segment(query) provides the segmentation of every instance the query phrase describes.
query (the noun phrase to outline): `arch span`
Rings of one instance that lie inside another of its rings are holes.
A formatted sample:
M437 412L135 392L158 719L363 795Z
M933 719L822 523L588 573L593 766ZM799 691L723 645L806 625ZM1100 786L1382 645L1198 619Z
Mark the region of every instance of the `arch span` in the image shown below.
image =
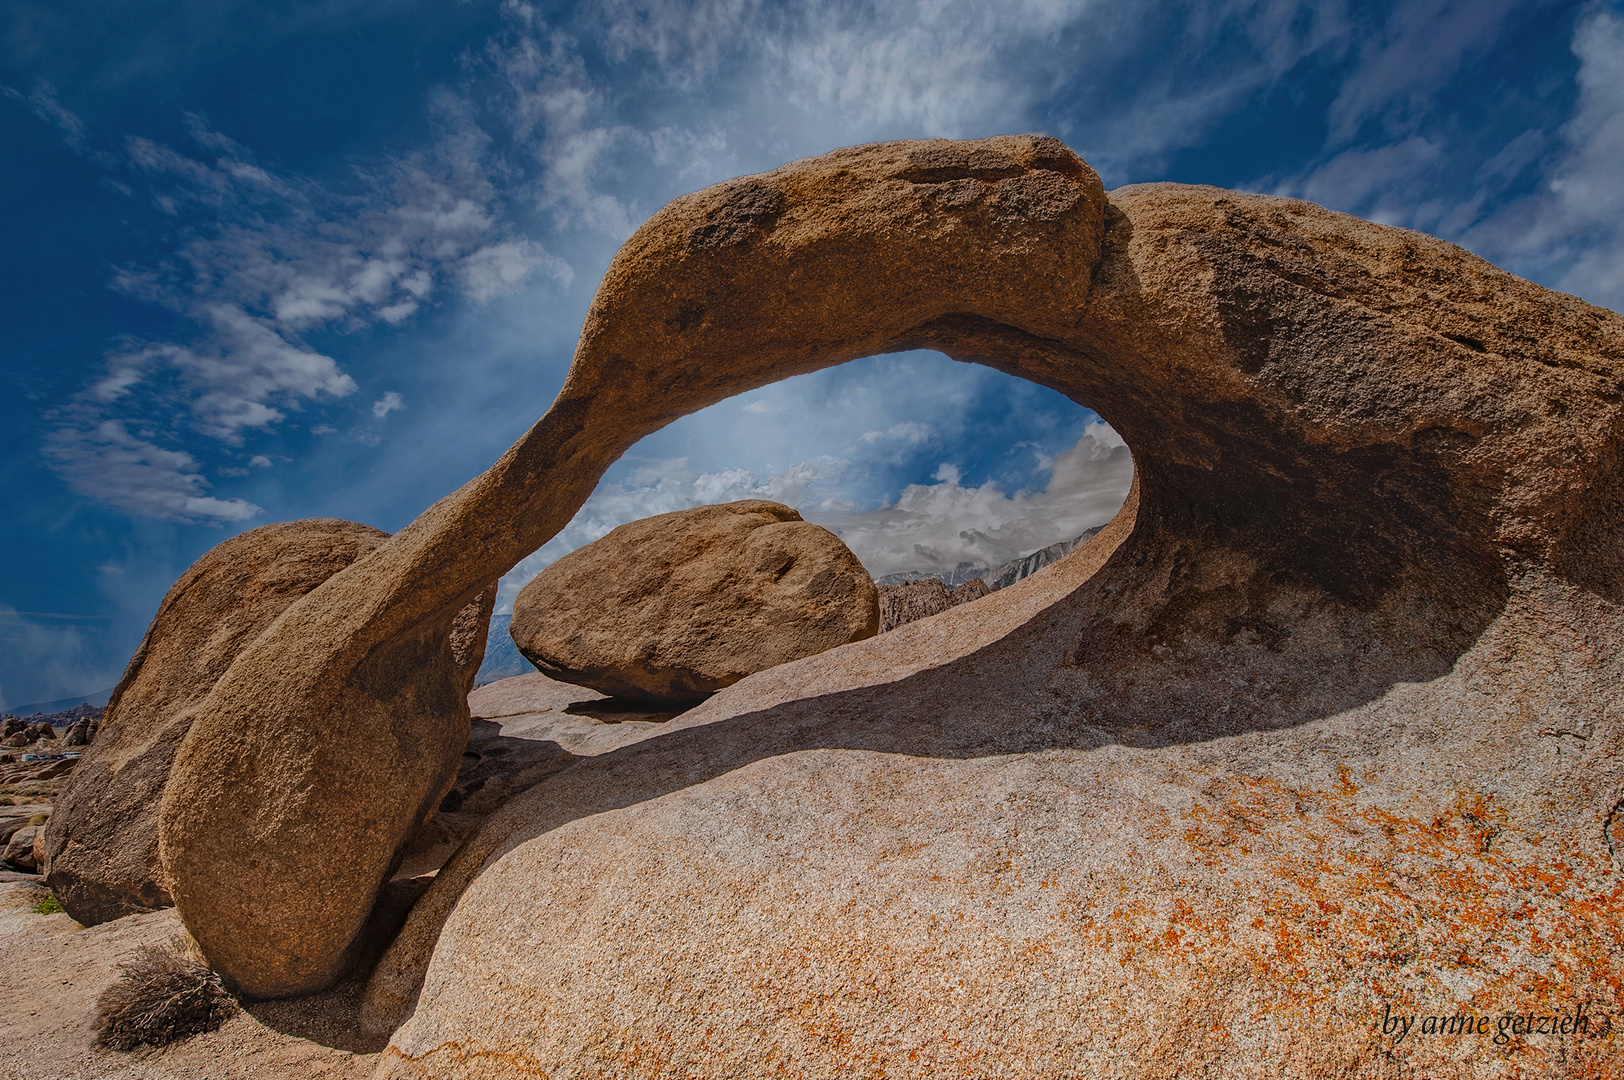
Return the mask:
M199 711L163 800L162 854L182 916L213 963L254 995L308 993L332 982L394 859L449 786L469 723L441 645L450 620L483 585L563 528L616 456L669 420L768 382L874 353L928 347L1047 385L1098 411L1134 450L1137 493L1087 560L1093 573L1011 592L982 613L986 627L1011 629L1043 614L1045 651L988 675L1043 687L1055 700L1055 739L1072 723L1164 741L1295 723L1364 701L1397 681L1425 681L1447 672L1531 572L1573 565L1569 538L1619 517L1620 318L1509 276L1450 244L1288 200L1173 184L1104 191L1096 173L1054 138L1015 135L976 142L902 142L842 150L676 199L641 227L612 262L589 312L567 382L547 414L494 466L289 609L228 671ZM907 668L908 635L863 644L874 665ZM307 855L318 847L335 873L311 875ZM973 635L957 649L968 658L989 643Z

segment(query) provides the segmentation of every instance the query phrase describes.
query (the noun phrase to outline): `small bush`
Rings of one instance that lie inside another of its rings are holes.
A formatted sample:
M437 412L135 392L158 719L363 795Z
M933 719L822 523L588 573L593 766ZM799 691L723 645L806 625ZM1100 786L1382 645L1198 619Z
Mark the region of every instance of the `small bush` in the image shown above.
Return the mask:
M41 915L51 915L64 912L64 910L57 898L53 895L48 895L33 907L34 912Z
M119 1050L130 1050L141 1044L161 1045L216 1028L237 1011L237 1003L225 989L218 975L200 962L165 948L142 946L133 958L119 965L123 975L97 999L97 1044Z

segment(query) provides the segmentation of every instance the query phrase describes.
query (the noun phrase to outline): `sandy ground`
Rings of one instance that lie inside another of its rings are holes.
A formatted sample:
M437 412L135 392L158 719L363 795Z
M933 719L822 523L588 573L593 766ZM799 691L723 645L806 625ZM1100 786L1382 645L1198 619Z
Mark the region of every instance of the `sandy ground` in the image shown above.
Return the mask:
M0 1077L4 1080L80 1080L87 1077L125 1080L221 1080L244 1078L359 1080L371 1074L377 1055L356 1044L354 1019L359 1002L360 984L346 984L324 994L289 1002L252 1004L217 1030L164 1047L118 1052L93 1046L93 1017L96 999L118 976L117 966L145 944L167 944L184 933L174 910L131 916L92 928L82 927L65 914L41 916L33 909L48 893L31 884L0 883L0 1029Z
M78 1080L91 1077L124 1080L288 1080L369 1078L381 1046L361 1042L357 1020L363 982L348 982L319 995L285 1001L253 1003L219 1029L163 1047L121 1052L94 1047L93 1018L96 1000L119 976L118 965L144 945L184 941L185 931L174 909L132 916L94 927L82 927L66 914L40 915L33 909L50 894L36 876L7 873L0 882L0 1080ZM561 763L573 757L603 753L650 736L673 714L630 711L590 691L529 674L476 690L469 700L476 716L499 718L499 737L488 738L485 750L516 759L514 739L550 746ZM34 783L25 793L47 805L57 783L49 791ZM510 778L521 783L532 780L527 773ZM503 785L488 782L487 793ZM25 792L7 792L20 800Z

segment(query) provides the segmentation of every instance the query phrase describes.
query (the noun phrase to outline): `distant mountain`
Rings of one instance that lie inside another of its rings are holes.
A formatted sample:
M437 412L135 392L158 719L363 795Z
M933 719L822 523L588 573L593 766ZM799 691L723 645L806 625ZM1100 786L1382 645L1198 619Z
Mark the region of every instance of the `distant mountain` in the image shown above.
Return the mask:
M517 675L533 673L537 670L519 651L509 632L512 614L498 614L491 617L484 660L476 676L476 684L481 685Z
M977 578L983 578L995 572L992 568L973 564L969 562L961 562L951 571L908 571L895 573L874 579L876 584L882 586L909 584L932 579L941 580L950 590Z
M992 573L992 577L984 578L991 589L996 590L1014 583L1057 561L1086 542L1102 530L1103 525L1091 528L1080 536L1071 540L1058 542L1020 558L1004 564Z
M970 562L963 562L950 571L911 571L889 574L875 579L876 584L882 586L908 584L931 579L941 580L949 589L957 588L978 577L985 581L990 589L997 590L1022 579L1055 562L1078 547L1101 531L1104 525L1091 528L1080 536L1068 541L1061 541L994 568L973 566Z
M84 695L74 696L47 702L15 706L0 710L3 714L24 717L41 713L54 713L66 711L82 704L97 706L105 706L110 698L113 687L108 689Z

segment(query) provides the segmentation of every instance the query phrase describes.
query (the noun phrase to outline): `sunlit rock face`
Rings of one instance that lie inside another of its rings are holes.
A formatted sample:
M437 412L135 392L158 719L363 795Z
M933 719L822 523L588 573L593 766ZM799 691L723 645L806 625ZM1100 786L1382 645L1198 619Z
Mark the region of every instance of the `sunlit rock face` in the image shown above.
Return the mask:
M265 630L288 606L385 540L388 534L368 526L332 518L265 525L228 539L204 554L171 588L113 695L98 735L61 793L47 842L48 882L65 909L81 924L91 925L170 904L157 849L160 800L175 756L194 719L194 710L244 646Z
M762 499L685 509L630 522L559 559L526 585L515 600L510 632L523 655L548 676L628 700L677 705L691 704L758 671L872 636L879 630L879 599L874 583L855 555L832 532L804 520L790 507Z
M634 235L604 275L564 391L538 425L489 471L300 602L236 661L211 694L207 723L301 731L338 709L364 730L414 726L445 676L395 663L500 572L561 528L610 462L645 432L733 393L865 354L923 346L1035 380L1098 410L1134 451L1136 488L1114 523L1056 566L970 605L744 679L640 742L566 766L493 817L441 872L374 977L368 1021L394 1033L379 1075L760 1076L763 1061L791 1075L1248 1075L1263 1061L1289 1075L1357 1075L1394 1048L1382 1016L1553 1014L1574 1002L1609 1009L1623 969L1620 878L1606 835L1624 784L1618 756L1624 566L1624 319L1520 280L1442 241L1275 198L1169 184L1103 191L1095 174L1055 139L1021 136L973 142L894 143L845 150L675 200ZM206 914L213 876L248 858L295 863L315 840L304 818L176 780L164 802L163 844L182 914L205 949L224 936ZM1615 1044L1594 1019L1584 1035L1403 1043L1416 1074L1499 1075L1511 1055L1524 1071L1616 1072ZM198 736L184 775L304 768L319 808L324 767L298 739L237 750ZM301 968L284 992L315 988L335 969L294 935L264 932L251 951L211 953L236 971ZM307 875L276 899L317 909L334 927L365 914L372 893ZM428 764L402 774L402 791L431 789ZM244 820L274 823L242 841Z

